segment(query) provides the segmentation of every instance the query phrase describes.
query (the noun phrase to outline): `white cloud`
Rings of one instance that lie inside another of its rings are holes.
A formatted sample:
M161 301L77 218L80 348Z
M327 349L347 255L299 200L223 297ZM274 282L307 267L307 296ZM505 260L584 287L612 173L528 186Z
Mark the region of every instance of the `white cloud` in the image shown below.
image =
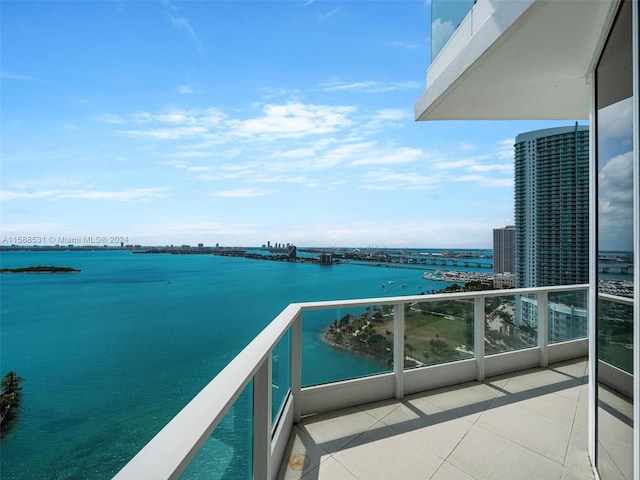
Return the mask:
M467 218L445 221L424 220L421 216L405 221L399 221L379 219L372 221L341 223L318 223L298 224L291 227L277 226L277 235L289 239L295 244L308 246L347 245L370 245L373 238L378 246L418 247L479 248L491 246L494 225L504 223L504 219Z
M217 191L212 193L213 196L223 197L230 198L245 198L267 196L276 192L271 190L252 188L237 188L239 189Z
M353 166L376 165L393 165L411 163L415 162L426 157L423 151L419 149L407 147L399 147L390 150L378 152L372 149L367 152L367 158L362 158L351 161L349 165Z
M601 141L609 139L622 137L627 138L632 138L633 122L633 98L628 98L604 108L598 112L598 132L600 136L599 140Z
M172 239L172 243L181 243L194 244L202 242L209 238L213 238L227 240L222 244L231 245L247 245L247 239L257 237L262 230L261 226L248 223L212 222L199 221L194 222L176 222L170 223L138 225L127 230L129 237L136 238L139 243L151 245L163 244L167 241L158 239L158 232L162 232L162 237Z
M29 82L39 82L42 81L38 79L29 75L17 74L5 71L0 71L0 78L2 79L22 81Z
M207 129L201 126L193 126L191 127L162 128L151 130L135 129L122 131L121 133L128 136L161 139L166 139L170 140L197 136L207 133Z
M89 190L65 190L61 189L26 191L16 191L4 190L0 191L0 197L3 201L16 200L46 200L57 201L70 199L91 200L111 200L123 202L144 201L148 201L153 199L167 197L166 188L146 188L128 189L111 191Z
M474 174L472 175L465 175L455 176L449 179L450 181L460 183L465 182L474 183L485 186L496 187L513 187L513 178L499 178L491 177L484 175Z
M600 245L601 250L624 249L631 248L633 221L633 152L628 152L611 158L600 171L598 175L599 205L598 218L599 216Z
M324 14L320 15L320 19L323 20L325 20L336 15L341 11L343 7L341 6L339 6L335 8Z
M441 50L454 32L456 27L449 21L443 21L439 17L434 21L432 21L432 49L437 52Z
M196 49L200 55L204 55L205 51L201 41L199 39L194 28L191 25L188 19L184 17L175 17L169 13L168 15L172 25L177 28L185 30L188 33L192 40Z
M389 42L387 42L387 45L394 47L398 47L408 49L414 49L421 48L425 45L423 43L415 42L393 41Z
M507 139L500 141L496 150L496 157L501 160L509 160L513 161L515 153L514 152L514 139Z
M179 94L195 94L196 92L191 85L180 85L177 90Z
M600 195L608 198L621 199L627 202L632 202L633 184L633 152L629 151L621 155L618 155L610 159L598 173L598 186Z
M123 118L117 115L107 113L105 114L99 115L97 118L98 120L109 124L124 124L128 122Z
M364 176L363 183L359 188L370 190L414 190L432 188L441 181L441 177L434 175L428 175L417 171L413 171L401 173L386 169L382 169L369 172Z
M68 186L77 185L81 183L76 180L67 178L53 177L48 178L32 179L27 180L15 181L9 181L11 188L22 189L27 189L35 187L52 186L60 187L64 186Z
M266 197L278 193L284 195L295 185L319 191L332 191L352 189L369 190L417 190L465 183L490 188L513 187L513 159L502 162L493 151L473 156L462 156L468 150L478 151L480 147L469 142L457 142L450 153L445 154L399 143L388 127L400 122L412 121L408 111L391 108L363 111L352 105L309 104L294 100L282 103L257 104L250 111L230 114L215 108L171 109L107 116L102 119L116 126L118 133L134 137L164 140L161 164L177 169L183 180L211 183L215 187L209 194L215 197L236 198ZM255 189L256 184L273 184L275 189Z
M368 81L348 82L325 82L318 85L323 90L328 92L345 91L363 91L367 93L377 93L408 90L419 90L423 88L422 84L416 81L394 82L384 82L369 80Z
M345 128L352 126L355 122L349 117L355 112L356 108L352 106L336 106L305 104L298 102L283 104L268 104L263 107L263 113L261 117L244 120L232 121L232 134L247 138L258 136L261 141L271 141L281 138L299 138L310 135L323 135L333 133Z
M507 174L513 174L513 164L477 164L473 165L468 168L472 171L485 172L501 172Z

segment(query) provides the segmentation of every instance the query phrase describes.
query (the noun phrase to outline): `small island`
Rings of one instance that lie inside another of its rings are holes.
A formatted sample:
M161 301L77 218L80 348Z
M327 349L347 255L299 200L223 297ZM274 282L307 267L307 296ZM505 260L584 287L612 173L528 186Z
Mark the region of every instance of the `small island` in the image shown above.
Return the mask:
M8 268L4 268L0 269L0 273L76 273L82 271L71 267L49 266L29 266L31 267Z

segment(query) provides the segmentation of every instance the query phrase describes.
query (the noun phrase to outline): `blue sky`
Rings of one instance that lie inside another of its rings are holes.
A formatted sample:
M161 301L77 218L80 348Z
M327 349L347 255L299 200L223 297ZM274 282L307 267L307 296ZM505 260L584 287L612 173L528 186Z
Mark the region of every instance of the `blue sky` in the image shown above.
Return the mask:
M269 241L308 246L491 247L492 229L513 223L513 142L518 133L572 122L414 122L413 105L424 90L426 70L430 61L430 3L422 1L209 1L205 2L143 1L65 2L1 1L1 237L40 236L46 241L63 236L125 236L133 244L260 245Z

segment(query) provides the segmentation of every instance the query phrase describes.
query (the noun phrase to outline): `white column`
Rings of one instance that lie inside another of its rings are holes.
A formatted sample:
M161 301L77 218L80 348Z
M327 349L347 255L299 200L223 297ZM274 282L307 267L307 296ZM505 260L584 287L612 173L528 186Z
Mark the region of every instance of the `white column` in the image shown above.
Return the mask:
M270 352L265 358L253 378L253 480L271 480L271 441L272 419L271 407L272 401L272 356Z
M485 375L484 361L485 353L484 343L485 325L485 302L484 297L478 297L474 299L474 353L476 361L477 371L477 381L484 381Z
M548 365L548 292L537 292L537 317L538 339L538 346L540 350L540 366L545 369Z
M301 420L301 389L302 359L302 313L298 313L291 327L290 368L290 382L293 401L294 422L297 423Z
M404 337L405 327L404 304L394 304L394 368L395 390L395 398L401 400L404 396Z

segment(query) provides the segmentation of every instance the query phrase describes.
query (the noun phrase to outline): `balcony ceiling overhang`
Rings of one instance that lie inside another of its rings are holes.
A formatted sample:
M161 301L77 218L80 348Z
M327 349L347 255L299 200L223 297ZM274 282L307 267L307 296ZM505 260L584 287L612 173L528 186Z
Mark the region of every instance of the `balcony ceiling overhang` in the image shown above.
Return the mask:
M427 89L415 105L415 120L516 119L583 119L589 117L590 95L589 74L605 39L617 2L600 0L520 0L479 0L472 11L431 65L427 74Z

